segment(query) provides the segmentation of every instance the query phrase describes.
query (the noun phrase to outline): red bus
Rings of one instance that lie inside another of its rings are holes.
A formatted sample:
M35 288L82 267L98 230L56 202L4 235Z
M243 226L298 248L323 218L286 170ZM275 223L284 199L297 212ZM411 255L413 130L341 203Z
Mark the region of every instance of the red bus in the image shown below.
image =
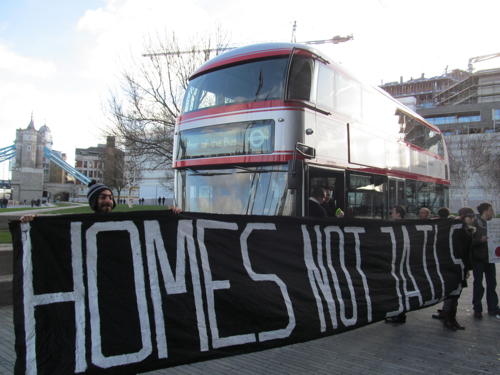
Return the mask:
M448 204L449 166L446 146L441 133L437 128L378 88L363 83L323 54L307 45L284 43L271 43L247 46L229 51L207 62L192 74L185 95L181 114L176 125L174 147L175 191L176 204L185 211L232 214L308 216L308 196L315 185L333 189L336 206L356 217L371 218L387 218L390 206L404 205L411 216L423 205L434 211Z

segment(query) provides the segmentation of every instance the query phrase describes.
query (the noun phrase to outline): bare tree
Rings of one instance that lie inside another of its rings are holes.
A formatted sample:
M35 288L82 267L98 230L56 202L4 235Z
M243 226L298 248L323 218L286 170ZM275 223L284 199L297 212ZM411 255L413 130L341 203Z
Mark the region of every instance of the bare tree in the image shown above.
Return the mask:
M124 165L125 170L124 171L125 186L128 190L128 196L131 196L133 190L138 188L140 180L142 179L142 172L144 167L144 163L141 157L136 156L132 155L126 155Z
M500 142L500 133L488 134L488 139L486 143L487 147L483 152L488 152L490 161L480 171L478 180L481 186L487 194L490 202L493 204L494 208L498 209L499 205L500 187L500 150L497 146Z
M101 155L101 160L103 164L103 180L105 184L116 191L119 199L121 195L121 192L126 185L126 181L124 177L125 165L124 152L115 146L115 139L112 137L108 137L106 147L104 151Z
M458 190L461 197L461 206L468 206L471 187L478 186L479 182L484 174L495 167L495 141L487 134L470 134L466 135L454 135L445 137L449 152L450 166L450 171L452 186Z
M107 133L116 136L119 141L132 156L142 156L156 162L156 167L172 162L173 132L176 119L180 113L182 96L187 86L189 76L193 71L220 49L228 45L219 30L214 37L210 37L189 44L188 48L181 44L174 34L164 38L160 38L154 43L150 40L141 61L137 63L134 69L123 73L123 81L119 94L111 94L109 101L109 111L113 124Z

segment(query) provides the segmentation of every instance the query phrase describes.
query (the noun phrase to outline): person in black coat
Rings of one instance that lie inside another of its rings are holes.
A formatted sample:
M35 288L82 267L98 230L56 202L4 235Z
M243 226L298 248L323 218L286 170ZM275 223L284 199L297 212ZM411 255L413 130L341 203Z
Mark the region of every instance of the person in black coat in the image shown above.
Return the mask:
M315 217L328 217L327 213L325 209L322 205L327 199L327 193L325 189L318 186L313 188L311 192L311 196L309 199L308 204L309 208L309 212L308 216Z
M465 207L458 210L459 218L463 223L462 229L456 241L463 246L459 246L462 252L458 255L464 264L464 273L461 288L458 289L444 300L442 310L438 310L438 313L432 315L433 318L442 320L444 327L453 331L466 329L456 321L458 302L463 287L467 287L467 279L471 269L472 269L471 258L471 248L473 236L475 235L476 229L474 225L474 211L470 207Z
M488 310L488 314L494 316L500 314L500 309L498 304L499 300L496 291L496 274L495 263L490 263L489 259L488 242L487 221L491 220L494 216L492 205L488 203L481 203L477 208L479 215L476 216L475 225L477 229L472 240L471 252L473 273L474 277L473 290L473 300L474 316L477 320L482 318L482 301L485 289L483 286L483 276L486 281L486 299Z

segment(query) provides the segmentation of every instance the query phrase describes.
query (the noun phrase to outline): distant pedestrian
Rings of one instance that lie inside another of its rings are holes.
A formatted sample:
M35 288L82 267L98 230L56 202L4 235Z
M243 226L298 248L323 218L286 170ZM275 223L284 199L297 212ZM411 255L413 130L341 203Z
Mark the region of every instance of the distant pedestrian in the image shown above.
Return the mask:
M158 205L161 205L161 197L158 197Z
M162 205L165 205L165 199L167 198L163 197L162 198Z

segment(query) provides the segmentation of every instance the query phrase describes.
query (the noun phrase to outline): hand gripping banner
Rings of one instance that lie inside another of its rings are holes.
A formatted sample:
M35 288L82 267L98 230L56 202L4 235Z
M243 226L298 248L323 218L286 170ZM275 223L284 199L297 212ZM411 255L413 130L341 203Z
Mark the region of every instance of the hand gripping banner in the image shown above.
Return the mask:
M335 334L369 324L400 313L435 304L460 287L464 266L461 259L461 222L448 220L406 221L393 222L376 220L295 218L138 212L101 215L75 215L39 217L29 224L11 223L15 253L14 308L17 359L15 374L122 374L139 372L292 344Z

